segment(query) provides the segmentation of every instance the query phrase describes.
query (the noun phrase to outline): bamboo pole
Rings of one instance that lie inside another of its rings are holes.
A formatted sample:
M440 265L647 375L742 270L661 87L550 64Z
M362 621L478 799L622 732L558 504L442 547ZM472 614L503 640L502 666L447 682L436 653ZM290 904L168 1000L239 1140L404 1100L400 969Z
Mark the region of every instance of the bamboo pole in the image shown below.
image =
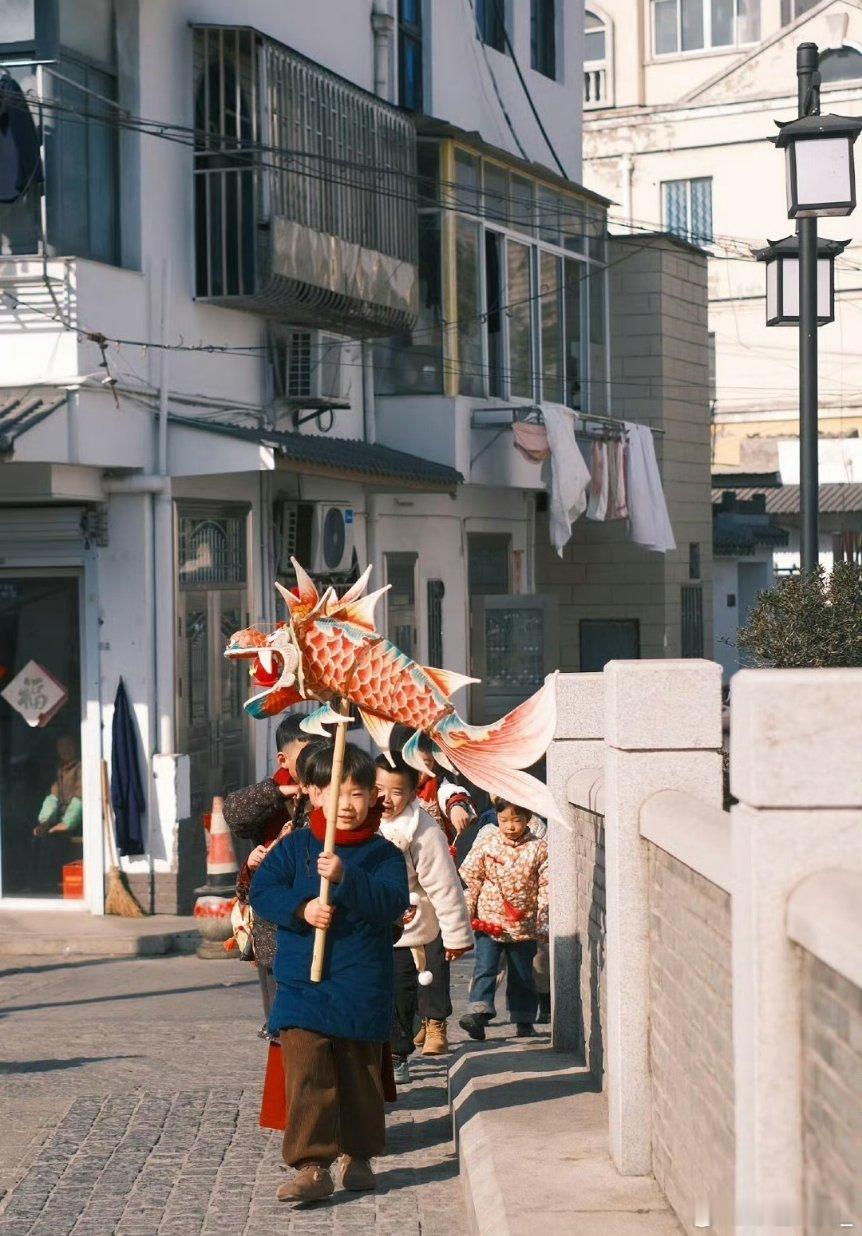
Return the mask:
M332 771L323 852L329 854L334 853L340 792L343 776L343 768L348 726L346 721L337 725L334 743ZM314 983L322 981L327 933L325 928L316 928L315 931L310 981ZM321 877L319 899L321 903L328 906L330 902L331 885L328 879ZM349 700L343 699L340 706L340 712L345 717L349 717Z

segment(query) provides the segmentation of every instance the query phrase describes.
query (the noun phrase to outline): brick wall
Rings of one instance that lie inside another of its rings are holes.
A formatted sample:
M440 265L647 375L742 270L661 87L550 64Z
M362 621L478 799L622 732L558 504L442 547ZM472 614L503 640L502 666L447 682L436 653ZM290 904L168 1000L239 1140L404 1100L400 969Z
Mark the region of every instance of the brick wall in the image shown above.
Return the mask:
M806 1233L840 1229L841 1224L862 1230L862 990L802 949L803 1088L802 1101L804 1137Z
M700 545L704 627L704 656L712 655L712 552L706 262L703 253L666 236L612 237L609 253L613 416L642 422L665 432L655 438L668 507L678 549L664 556L631 543L624 523L595 524L582 517L574 526L572 539L560 560L549 542L547 514L538 513L536 529L536 591L558 598L560 626L560 669L572 672L585 668L580 662L580 624L583 619L639 621L641 657L680 656L681 586L689 581L689 544Z
M734 1087L733 1083L730 895L659 848L645 841L648 853L650 902L650 1055L653 1099L653 1169L657 1180L687 1231L712 1231L730 1236L734 1173Z
M577 1023L577 1046L597 1083L601 1084L604 1068L604 1028L607 1024L605 974L605 862L603 817L577 807L574 812L576 846L577 916L576 960L579 985L580 1001Z

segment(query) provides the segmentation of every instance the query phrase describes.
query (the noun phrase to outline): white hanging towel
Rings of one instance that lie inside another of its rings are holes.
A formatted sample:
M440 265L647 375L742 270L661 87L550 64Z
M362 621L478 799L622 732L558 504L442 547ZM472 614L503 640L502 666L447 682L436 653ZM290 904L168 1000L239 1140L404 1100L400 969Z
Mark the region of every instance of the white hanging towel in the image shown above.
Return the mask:
M634 423L626 423L628 434L628 490L627 494L632 540L658 552L667 552L677 548L669 518L657 462L652 431L646 426Z
M560 557L571 536L572 523L586 510L587 500L586 490L590 482L590 474L575 437L575 416L571 410L560 404L542 403L542 413L551 454L550 533L551 541Z
M607 518L609 495L609 456L607 446L604 441L594 441L591 447L591 476L587 512L587 518L596 521L603 521Z

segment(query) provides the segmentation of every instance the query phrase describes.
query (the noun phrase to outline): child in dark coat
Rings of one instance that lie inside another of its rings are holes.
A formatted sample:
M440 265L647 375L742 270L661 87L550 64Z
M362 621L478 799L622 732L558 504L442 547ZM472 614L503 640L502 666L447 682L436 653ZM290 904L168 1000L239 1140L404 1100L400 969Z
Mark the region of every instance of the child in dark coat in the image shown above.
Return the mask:
M276 768L272 777L230 793L225 797L223 811L226 824L235 836L253 842L254 847L238 874L236 893L240 902L247 903L251 878L269 848L281 834L302 826L305 821L306 805L297 774L298 761L311 743L320 741L301 730L302 714L294 713L283 717L276 731ZM261 987L265 1020L269 1018L275 991L275 982L272 969L275 955L275 925L255 916L252 925L254 956ZM266 1020L260 1032L261 1037L266 1037Z
M392 925L410 906L405 860L398 849L379 835L380 809L374 807L376 767L368 755L348 743L339 798L335 853L323 852L326 813L331 793L332 749L322 746L307 763L306 774L313 808L308 827L284 838L271 850L253 877L250 899L254 912L278 925L275 970L277 992L269 1022L271 1033L280 1033L286 1076L287 1120L282 1155L298 1174L278 1190L279 1201L310 1202L329 1198L334 1188L330 1168L340 1154L341 1182L346 1189L373 1189L376 1181L369 1160L384 1151L385 1130L381 1065L383 1044L389 1037L394 996ZM324 977L319 984L310 981L314 928L328 928ZM332 881L332 905L324 906L318 897L320 876Z

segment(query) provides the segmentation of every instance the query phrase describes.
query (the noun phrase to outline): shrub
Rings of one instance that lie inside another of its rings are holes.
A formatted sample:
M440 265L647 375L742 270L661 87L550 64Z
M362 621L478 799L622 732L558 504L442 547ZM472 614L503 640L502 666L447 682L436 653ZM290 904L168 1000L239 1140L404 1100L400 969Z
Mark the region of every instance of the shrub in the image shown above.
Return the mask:
M811 575L786 577L776 587L760 593L737 637L738 646L752 654L757 664L779 668L802 667L862 667L862 564L843 562L835 565L830 574L820 566Z

